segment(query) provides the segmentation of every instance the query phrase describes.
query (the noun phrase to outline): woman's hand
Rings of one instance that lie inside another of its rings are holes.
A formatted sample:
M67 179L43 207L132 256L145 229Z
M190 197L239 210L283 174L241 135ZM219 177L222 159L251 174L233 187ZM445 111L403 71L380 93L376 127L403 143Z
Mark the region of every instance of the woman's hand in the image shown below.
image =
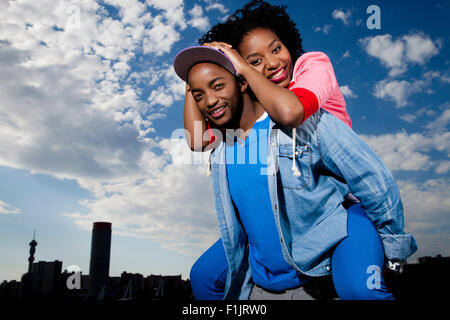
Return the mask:
M209 43L205 43L202 45L212 47L223 52L230 60L239 75L242 74L244 68L250 67L249 66L249 65L241 56L230 44L223 42L213 42Z

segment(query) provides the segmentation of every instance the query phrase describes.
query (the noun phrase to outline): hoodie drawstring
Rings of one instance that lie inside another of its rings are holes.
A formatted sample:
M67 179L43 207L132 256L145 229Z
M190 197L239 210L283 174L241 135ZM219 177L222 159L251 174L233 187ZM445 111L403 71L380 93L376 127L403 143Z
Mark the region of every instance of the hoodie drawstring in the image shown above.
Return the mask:
M212 175L211 164L211 154L209 154L208 159L206 174L207 176L211 176Z
M295 163L296 157L296 150L295 152L296 146L296 128L293 128L292 131L292 156L293 160L292 167L293 175L297 177L301 176L301 174L296 165L296 161Z

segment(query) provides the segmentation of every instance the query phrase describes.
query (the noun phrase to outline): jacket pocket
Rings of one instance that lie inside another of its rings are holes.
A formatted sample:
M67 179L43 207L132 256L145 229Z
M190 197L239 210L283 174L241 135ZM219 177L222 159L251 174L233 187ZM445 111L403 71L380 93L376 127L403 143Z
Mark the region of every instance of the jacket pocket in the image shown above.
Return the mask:
M296 146L295 153L294 155L293 153L291 144L283 144L279 145L278 166L281 183L284 188L293 189L302 189L310 183L311 173L311 154L309 145L302 145ZM300 173L300 176L294 176L292 169L294 156L295 158L295 164Z

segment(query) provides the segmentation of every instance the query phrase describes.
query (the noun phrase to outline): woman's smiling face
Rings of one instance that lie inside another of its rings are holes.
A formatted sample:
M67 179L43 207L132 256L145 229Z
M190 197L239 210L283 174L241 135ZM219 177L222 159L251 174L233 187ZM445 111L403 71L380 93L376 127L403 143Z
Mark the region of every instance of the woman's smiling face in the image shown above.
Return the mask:
M251 31L244 36L239 46L239 52L244 59L254 68L261 73L271 81L280 86L287 88L292 78L293 65L291 56L289 51L274 32L269 29L262 28L258 28Z

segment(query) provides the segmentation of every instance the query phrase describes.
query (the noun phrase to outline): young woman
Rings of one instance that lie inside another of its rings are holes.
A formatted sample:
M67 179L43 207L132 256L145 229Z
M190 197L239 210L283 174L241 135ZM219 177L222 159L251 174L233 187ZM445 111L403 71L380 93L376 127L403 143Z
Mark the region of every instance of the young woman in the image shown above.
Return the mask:
M239 77L230 60L222 52L210 47L200 46L180 51L174 62L175 71L189 86L191 96L200 115L216 126L217 143L211 154L214 191L221 238L200 257L191 270L191 283L196 299L252 299L259 288L279 293L304 287L313 280L328 275L332 275L334 286L341 299L393 299L392 295L386 291L381 272L386 258L390 260L404 260L416 250L416 243L411 234L405 234L403 230L403 210L398 188L389 170L374 153L349 127L325 110L312 113L293 133L290 127L274 120L259 101L253 99L246 81ZM350 191L362 202L346 209L343 204L346 196Z

